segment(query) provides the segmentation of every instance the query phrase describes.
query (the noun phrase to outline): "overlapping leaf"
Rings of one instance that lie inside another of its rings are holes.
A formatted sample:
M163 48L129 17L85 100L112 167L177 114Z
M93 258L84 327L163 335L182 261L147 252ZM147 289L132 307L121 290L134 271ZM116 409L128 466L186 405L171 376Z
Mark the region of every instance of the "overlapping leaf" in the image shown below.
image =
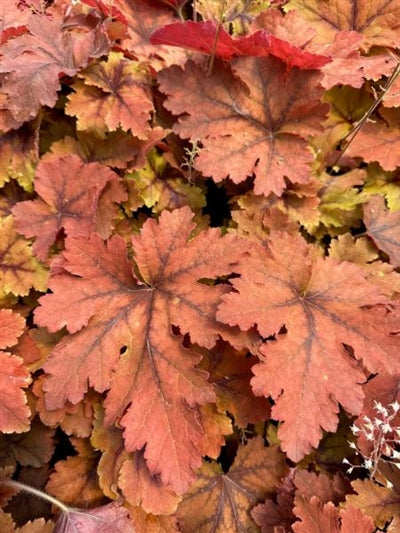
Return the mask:
M322 437L322 429L333 432L337 426L338 401L350 413L357 414L361 411L363 394L359 384L365 379L361 368L350 355L354 353L372 372L384 367L393 373L399 370L398 354L399 340L389 335L392 330L397 331L398 327L387 320L385 309L369 310L364 307L385 303L386 299L375 286L366 281L363 271L355 265L316 256L301 238L277 232L271 237L267 248L255 248L255 252L243 260L239 269L242 277L232 281L237 292L225 296L217 316L226 323L246 329L256 325L263 337L277 335L284 327L287 333L278 336L276 341L267 342L260 351L261 363L252 368L255 375L251 383L256 394L273 397L276 402L272 410L272 417L284 421L279 430L283 448L293 460L299 461ZM340 382L335 378L341 376Z
M318 38L320 42L332 41L336 33L341 30L355 30L363 35L363 46L367 51L373 46L382 46L395 47L399 45L399 34L400 4L399 0L379 0L372 2L366 2L362 0L327 0L323 2L316 0L290 0L285 7L289 10L294 9L317 30Z
M178 134L191 140L200 139L203 148L195 160L195 168L218 182L229 176L233 182L240 183L254 173L255 177L254 190L255 194L267 194L272 191L279 195L285 189L285 177L294 182L308 182L312 155L308 148L306 139L320 130L326 107L320 104L321 91L318 87L320 75L312 71L301 71L295 68L287 73L285 64L274 58L239 58L234 65L234 71L227 65L220 63L211 76L206 77L196 64L189 62L183 70L173 67L160 73L159 77L161 90L168 95L165 106L176 115L183 114L175 128Z
M105 238L109 236L116 213L116 203L125 200L127 196L116 174L108 168L97 163L85 163L75 155L68 155L63 157L49 156L45 161L41 161L36 170L35 189L40 198L32 201L20 202L12 209L15 217L18 230L28 237L36 237L33 247L34 252L40 259L45 260L51 246L54 242L62 229L69 235L89 235L92 231L96 231Z
M120 489L130 506L141 508L145 513L164 514L170 514L175 511L180 499L173 491L163 485L160 476L151 474L146 464L142 450L129 454L124 447L122 430L113 426L105 428L104 421L104 412L99 407L96 411L96 418L91 439L92 445L103 452L98 465L97 471L99 478L99 483L105 495L113 499L117 497Z
M29 427L30 408L27 405L27 400L25 394L22 389L28 386L31 380L30 374L23 364L23 360L21 358L4 351L0 351L0 431L3 433L9 433L26 431ZM0 309L0 350L14 345L17 341L17 338L21 335L25 324L24 318L8 309Z
M364 221L367 228L367 233L373 240L380 249L389 255L391 264L395 267L400 267L400 212L391 212L386 209L384 199L379 196L374 196L364 207Z
M119 126L126 131L130 130L133 135L141 139L146 139L150 131L149 119L153 106L145 71L132 61L125 59L121 53L110 53L107 61L94 64L84 71L79 77L84 79L84 82L77 82L74 86L75 92L69 96L66 112L78 118L77 125L79 129L98 129L102 131L115 131Z
M90 57L99 57L109 51L109 43L107 35L101 25L101 19L93 13L83 17L75 12L70 13L69 18L63 20L59 18L50 19L45 13L31 16L27 24L28 33L22 35L8 41L0 48L0 52L3 56L0 67L0 72L6 75L2 88L2 92L7 98L6 107L16 122L20 124L35 117L41 105L53 106L57 99L57 92L61 87L59 78L61 74L74 75L80 68L85 67Z
M145 223L141 235L132 238L134 264L127 259L125 243L118 237L114 237L105 245L98 235L67 239L62 274L53 276L50 282L52 293L41 298L41 306L36 312L36 321L54 331L66 326L70 334L61 341L44 367L50 376L44 388L47 392L46 402L49 409L61 407L67 400L75 403L81 400L89 385L101 393L111 387L106 403L106 423L119 419L125 430L125 440L128 451L140 450L145 445L145 457L151 473L160 473L163 481L180 493L186 489L200 460L198 448L203 433L195 405L214 401L214 394L206 379L206 374L193 368L200 358L181 346L181 337L173 335L172 326L177 325L182 333L189 332L193 342L206 347L212 347L219 333L224 333L224 328L214 320L217 298L227 290L221 285L213 287L196 281L205 278L211 278L231 272L239 255L247 249L247 244L231 236L221 237L217 229L212 229L187 242L194 225L190 221L192 215L187 207L170 213L164 212L160 218L160 225L150 219Z
M184 47L220 57L228 60L235 56L248 56L263 57L271 55L282 59L290 69L295 66L301 69L318 69L331 61L330 57L323 56L305 51L262 30L246 36L234 39L221 27L218 31L216 25L211 21L198 22L186 21L187 22L169 24L153 33L150 40L154 44L163 44Z
M373 533L374 529L374 523L371 517L364 515L358 508L348 506L345 510L340 511L330 502L323 504L317 497L313 496L309 502L302 501L301 504L296 505L295 512L302 521L294 523L292 527L295 533L325 533L328 531L331 533L353 533L355 530L358 533Z
M42 518L37 519L29 522L25 524L21 527L17 527L14 522L13 517L9 514L5 513L1 508L0 511L0 526L2 533L54 533L54 524L50 521L46 521Z
M194 531L201 533L212 531L216 533L240 533L244 531L250 533L260 531L252 519L249 512L252 506L263 498L274 493L278 484L285 474L287 469L282 456L277 447L266 448L260 438L256 438L249 441L247 446L240 446L235 460L228 473L224 474L218 464L204 463L194 484L185 496L177 511L178 521L182 533L190 533Z
M383 169L390 171L394 170L400 166L400 139L398 133L398 129L396 125L388 125L380 120L375 121L377 122L365 124L351 142L347 151L348 155L355 157L361 157L366 162L378 162Z
M27 295L31 288L44 291L46 287L48 275L46 271L33 255L30 243L15 230L13 217L10 215L0 220L0 286L2 291L16 295Z
M103 506L90 509L72 509L62 513L56 524L54 533L73 533L77 531L83 531L86 533L136 533L129 519L127 511L120 502L112 502Z

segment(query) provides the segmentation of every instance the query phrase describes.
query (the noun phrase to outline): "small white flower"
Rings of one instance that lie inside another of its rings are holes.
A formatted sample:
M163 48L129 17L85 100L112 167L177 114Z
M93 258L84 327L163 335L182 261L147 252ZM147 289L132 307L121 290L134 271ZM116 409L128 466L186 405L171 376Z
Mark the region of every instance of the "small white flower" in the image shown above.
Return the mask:
M387 422L382 425L382 430L384 434L392 432L392 428L390 424Z
M352 427L351 425L350 428L350 429L354 435L355 435L361 431L361 430L357 425L353 423Z
M388 416L388 410L383 406L381 402L378 402L374 401L374 406L375 410L381 413L386 417Z
M367 459L365 459L363 463L363 467L369 470L371 470L373 466L373 461L369 458Z
M399 411L400 407L400 403L396 400L396 401L390 404L389 404L395 414L396 413Z

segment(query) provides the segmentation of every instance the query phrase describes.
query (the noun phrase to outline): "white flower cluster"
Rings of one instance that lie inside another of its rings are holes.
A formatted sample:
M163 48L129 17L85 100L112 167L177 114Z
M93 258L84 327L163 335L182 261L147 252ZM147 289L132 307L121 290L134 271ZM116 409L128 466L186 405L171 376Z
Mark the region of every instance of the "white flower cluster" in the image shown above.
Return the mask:
M374 409L377 415L372 419L367 416L362 417L363 422L360 427L354 424L350 427L353 434L357 437L363 434L366 440L372 442L372 451L368 456L364 456L359 449L355 442L349 442L350 447L359 455L363 457L363 461L361 465L353 465L346 458L342 462L348 465L347 473L351 473L356 468L364 468L368 470L372 479L379 470L378 466L380 461L384 461L394 465L400 469L400 426L396 426L392 425L394 419L400 409L400 403L396 401L385 407L379 402L374 401ZM390 482L386 483L391 486Z

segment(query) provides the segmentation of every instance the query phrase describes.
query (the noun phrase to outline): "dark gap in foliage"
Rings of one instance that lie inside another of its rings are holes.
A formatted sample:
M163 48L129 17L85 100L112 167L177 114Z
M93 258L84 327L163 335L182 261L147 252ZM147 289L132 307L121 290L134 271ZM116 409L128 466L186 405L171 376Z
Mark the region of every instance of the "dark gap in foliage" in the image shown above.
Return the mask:
M68 437L60 428L56 428L55 439L56 444L54 452L49 464L50 467L54 467L54 466L58 461L63 460L70 456L76 456L77 454L76 450L72 445Z
M224 189L215 184L213 180L210 179L206 181L207 189L206 198L207 204L202 213L210 217L210 227L218 227L227 225L227 222L230 218L230 211L228 197Z

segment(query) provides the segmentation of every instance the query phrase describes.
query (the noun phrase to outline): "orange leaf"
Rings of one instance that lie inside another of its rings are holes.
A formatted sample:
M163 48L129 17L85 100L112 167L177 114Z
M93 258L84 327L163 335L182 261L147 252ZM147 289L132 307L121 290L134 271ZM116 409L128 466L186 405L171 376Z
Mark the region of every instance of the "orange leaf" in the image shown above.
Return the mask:
M229 176L234 183L242 182L255 173L254 194L268 194L272 192L280 195L285 188L285 176L293 182L309 182L312 157L306 139L319 131L326 109L320 102L321 90L318 86L321 75L313 71L301 71L295 67L287 73L285 64L274 58L239 58L234 62L233 73L229 65L219 63L209 78L205 76L198 65L188 61L184 71L176 66L159 73L160 89L169 96L164 105L174 114L184 114L174 129L183 137L201 141L202 147L194 163L195 168L218 182Z
M268 248L256 247L250 257L244 257L238 270L242 277L231 280L236 292L226 295L217 315L220 320L245 330L257 325L262 337L278 336L275 341L266 342L260 350L261 362L253 367L254 376L252 383L255 394L272 397L276 402L272 410L272 418L284 421L278 432L284 449L292 460L299 461L322 438L322 429L333 432L337 426L338 402L351 414L358 414L362 407L363 392L360 385L365 379L361 366L355 361L349 346L354 349L354 356L374 373L385 366L389 372L399 372L398 352L400 339L389 334L398 330L398 325L392 324L383 308L367 309L363 307L388 303L379 289L367 281L363 269L355 265L317 256L301 237L276 232L271 235ZM287 334L277 335L284 326Z
M277 447L265 448L262 439L256 438L249 441L246 446L240 446L234 462L227 474L223 474L218 464L205 462L199 473L197 480L185 496L176 513L182 533L205 533L210 531L221 533L258 532L258 528L252 520L249 512L256 502L275 492L276 488L287 469L282 456Z
M125 243L116 235L105 244L97 235L67 239L60 275L54 274L50 282L52 293L40 298L41 307L36 310L36 321L53 332L66 326L70 334L61 340L44 366L49 376L45 386L47 408L52 409L62 407L68 399L72 403L80 402L89 385L100 392L111 388L106 401L106 424L118 420L125 431L126 448L132 452L146 447L144 454L151 474L160 473L163 483L170 484L176 492L184 492L200 463L199 442L204 432L199 421L196 405L212 402L215 396L204 371L193 369L201 357L182 346L180 336L173 333L172 325L179 326L181 334L189 333L193 342L208 348L214 345L219 334L229 333L229 329L214 319L218 298L228 289L223 285L210 286L197 280L217 277L231 273L239 255L248 249L248 243L230 235L222 236L216 227L201 233L188 242L193 227L191 209L183 208L170 213L164 210L158 222L147 220L140 235L132 237L134 262L127 260Z

